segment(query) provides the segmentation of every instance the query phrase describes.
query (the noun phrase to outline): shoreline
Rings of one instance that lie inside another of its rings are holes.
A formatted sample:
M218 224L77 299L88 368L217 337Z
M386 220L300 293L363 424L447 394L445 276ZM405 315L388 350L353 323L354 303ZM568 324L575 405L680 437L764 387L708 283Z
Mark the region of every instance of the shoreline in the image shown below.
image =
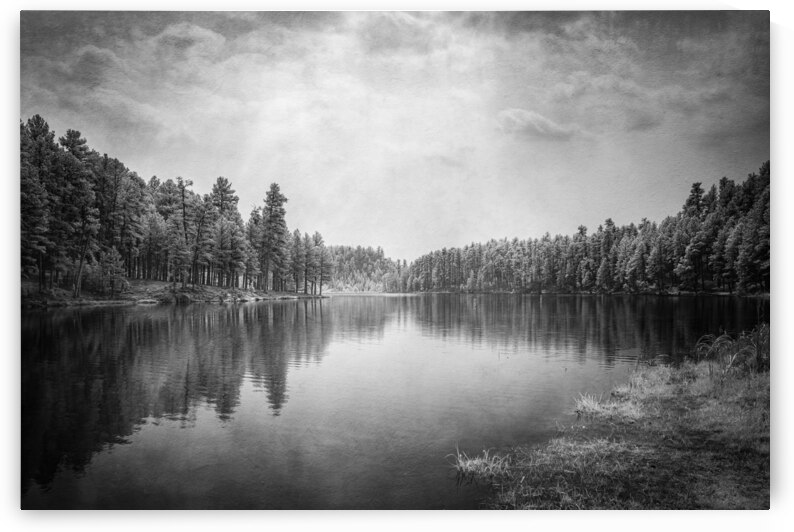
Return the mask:
M323 295L343 295L347 296L354 295L370 296L374 295L389 296L412 296L428 294L471 295L509 295L532 296L615 296L668 297L729 297L753 299L770 300L770 292L750 293L740 294L721 291L704 291L698 292L686 291L670 292L672 291L658 292L649 291L643 292L559 292L552 291L534 292L501 291L497 290L487 291L443 290L400 292L380 292L374 291L346 292L327 290Z
M173 284L160 281L147 281L135 280L130 282L130 289L116 297L108 298L87 292L85 296L73 298L69 292L58 288L38 294L30 285L22 285L21 305L23 309L48 309L77 307L171 305L186 305L196 303L232 304L252 302L312 299L327 299L327 295L306 294L290 292L265 292L208 286L201 285L175 288Z
M764 326L729 343L722 337L696 346L704 356L700 361L687 361L679 366L652 366L637 368L626 383L616 386L607 399L581 395L576 401L577 422L569 426L558 426L557 436L542 445L516 447L471 457L458 451L455 465L459 481L484 483L492 489L488 507L496 509L770 509L770 377L768 369L769 327ZM751 343L759 347L755 357L737 362Z
M705 296L746 298L751 299L770 299L770 292L741 294L725 292L692 292L688 291L672 292L602 292L556 292L552 291L536 292L492 291L475 291L437 290L435 291L403 292L391 292L382 294L397 294L410 295L433 294L479 295L500 295L555 296L637 296L644 297L648 296L657 297L698 297Z
M131 281L132 289L115 298L105 298L101 296L89 295L73 298L69 292L59 288L40 294L28 286L22 285L21 308L26 309L42 309L76 307L158 305L204 303L213 303L217 304L309 299L328 299L335 296L380 296L384 297L411 296L431 294L468 295L567 296L640 296L679 297L730 297L765 300L770 300L770 293L748 294L740 295L723 292L633 293L622 292L606 293L530 292L488 291L474 292L456 291L402 292L351 292L325 291L323 295L288 292L262 292L251 290L228 289L202 285L191 287L174 289L172 284L159 281L137 281Z

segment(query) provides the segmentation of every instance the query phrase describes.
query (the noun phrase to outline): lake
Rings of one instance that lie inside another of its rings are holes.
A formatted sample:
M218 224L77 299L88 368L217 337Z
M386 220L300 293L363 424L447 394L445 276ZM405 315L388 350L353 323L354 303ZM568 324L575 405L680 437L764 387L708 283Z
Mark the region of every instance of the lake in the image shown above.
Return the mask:
M64 508L461 509L482 507L488 492L475 485L458 485L448 457L457 448L470 454L550 439L559 425L574 422L573 401L581 393L606 394L638 365L662 353L677 358L689 353L701 335L725 330L734 333L769 319L769 300L718 297L455 295L438 294L409 296L334 296L329 299L228 304L89 308L22 312L22 508Z

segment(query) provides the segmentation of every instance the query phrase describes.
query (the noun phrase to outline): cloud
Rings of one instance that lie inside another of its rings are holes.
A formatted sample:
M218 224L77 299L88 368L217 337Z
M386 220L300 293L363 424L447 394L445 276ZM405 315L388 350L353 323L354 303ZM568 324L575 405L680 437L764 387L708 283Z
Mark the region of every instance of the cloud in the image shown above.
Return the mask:
M168 26L163 32L154 39L159 52L171 56L183 57L189 55L211 56L218 54L226 39L221 35L205 28L188 23L183 22Z
M111 50L92 45L88 45L75 50L66 57L59 60L41 56L35 56L24 58L21 67L23 85L27 83L55 92L61 92L73 89L83 92L92 90L107 84L116 78L125 78L129 73L128 66Z
M720 15L625 14L559 13L163 13L25 14L21 26L21 118L40 112L60 134L68 127L80 129L93 147L109 152L143 175L188 176L205 192L219 174L232 179L240 195L261 203L261 183L277 180L291 199L290 223L347 239L405 248L408 258L419 243L380 241L375 227L360 235L371 197L385 197L395 207L383 220L398 220L402 205L414 205L413 190L434 185L457 213L471 208L468 201L526 174L529 157L549 175L615 174L615 165L629 169L637 158L658 157L657 175L671 175L664 157L681 152L691 158L742 162L733 154L754 152L751 169L768 156L769 89L768 76L768 34ZM356 223L323 219L341 196L349 210L363 213ZM542 144L540 150L517 150L515 142ZM416 206L416 212L435 212L433 202ZM526 230L526 214L516 206L522 230ZM598 136L599 142L578 142Z
M397 51L419 53L424 54L447 45L445 37L439 30L442 26L433 23L433 18L401 12L385 12L370 15L360 20L358 33L366 51L370 53L388 54Z
M79 84L92 88L97 87L110 77L116 75L123 71L123 65L117 56L111 51L107 49L102 49L92 45L88 45L78 50L76 60L69 67L71 78Z
M584 135L583 131L577 126L559 124L533 111L517 108L501 110L498 114L498 121L500 129L505 133L526 136L532 138L559 141L566 141L577 135Z
M553 92L558 99L570 99L588 95L593 95L600 98L604 95L613 95L624 99L629 98L640 98L648 92L647 88L641 86L633 80L625 77L609 74L594 76L582 71L576 71L566 77L566 81L558 84L553 88Z
M627 108L625 112L625 127L628 132L639 131L648 131L659 127L663 122L663 113L653 109L649 109Z

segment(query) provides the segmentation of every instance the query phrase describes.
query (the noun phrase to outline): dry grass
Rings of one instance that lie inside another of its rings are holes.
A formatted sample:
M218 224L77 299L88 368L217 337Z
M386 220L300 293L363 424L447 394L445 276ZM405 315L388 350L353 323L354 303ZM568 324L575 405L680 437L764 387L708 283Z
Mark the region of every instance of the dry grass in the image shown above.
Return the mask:
M502 456L495 454L488 450L484 450L481 455L470 457L465 453L456 448L456 453L447 456L452 459L452 463L457 473L459 481L469 481L479 479L493 480L495 477L506 474L510 463L510 458L507 456Z
M770 330L768 324L761 324L752 331L743 333L735 339L725 333L719 336L707 335L699 340L695 348L697 359L711 361L718 363L722 372L741 371L760 372L769 370L770 362Z
M639 406L635 401L626 401L616 402L612 401L606 402L592 395L584 394L575 400L575 411L578 415L587 418L597 418L615 419L626 422L633 423L642 416Z
M638 478L636 465L642 463L652 451L648 448L635 445L629 442L603 437L581 440L568 436L551 440L546 446L536 449L518 449L514 451L517 458L515 466L511 468L508 475L500 477L494 506L498 508L541 509L569 509L612 508L639 509L644 507L644 501L636 496L643 490L635 490Z
M487 470L482 477L475 466L471 468L471 477L488 479L495 491L493 503L495 508L589 509L690 509L713 508L755 509L769 508L769 372L758 371L769 365L768 343L769 327L765 325L737 339L732 346L718 336L707 350L702 346L698 362L685 362L678 367L664 366L643 367L637 370L606 399L584 394L575 401L576 411L585 423L540 447L514 449L501 456L490 453L474 458L464 457L476 465L478 457L498 466Z

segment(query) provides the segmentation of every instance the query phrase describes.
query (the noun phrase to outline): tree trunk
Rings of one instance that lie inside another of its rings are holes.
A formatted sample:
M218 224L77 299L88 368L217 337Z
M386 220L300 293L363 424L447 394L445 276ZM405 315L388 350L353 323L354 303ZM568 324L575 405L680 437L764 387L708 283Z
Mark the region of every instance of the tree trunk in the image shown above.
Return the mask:
M41 251L39 251L39 258L38 285L39 293L41 293L45 286L45 280L44 257L44 253Z
M82 273L84 263L84 259L88 241L87 237L84 236L83 243L81 247L81 251L79 264L77 273L77 277L74 284L74 288L73 297L75 298L79 297L81 289Z

